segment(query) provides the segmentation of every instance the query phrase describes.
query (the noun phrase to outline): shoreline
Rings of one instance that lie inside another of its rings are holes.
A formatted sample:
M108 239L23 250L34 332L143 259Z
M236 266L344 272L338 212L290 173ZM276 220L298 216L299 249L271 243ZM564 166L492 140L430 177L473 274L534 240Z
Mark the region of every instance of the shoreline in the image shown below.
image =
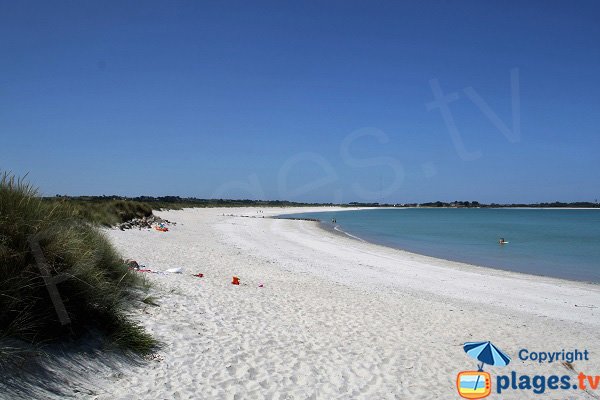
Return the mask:
M310 218L287 218L283 216L305 213L307 211L297 210L295 212L272 216L272 218L286 219L291 220L303 220L316 223L319 228L327 232L329 232L370 244L411 254L415 256L421 256L444 262L460 264L470 267L490 270L490 273L497 272L503 272L533 278L541 278L574 283L578 283L600 287L600 282L578 279L572 279L561 277L517 271L512 269L479 264L461 260L455 260L412 250L362 238L345 231L338 225L332 226L328 221L318 219L315 221ZM371 207L353 209L348 211L370 210L383 209L390 209L394 207L381 208ZM347 210L341 209L339 210L324 210L321 212L342 212ZM440 209L454 209L451 207L431 207L427 209L439 208ZM558 210L566 208L554 208L551 210ZM423 207L412 207L412 209L425 208ZM535 208L518 208L521 209L537 209ZM581 209L583 208L573 208L573 210ZM551 208L542 208L546 210Z
M482 270L492 275L510 276L519 277L530 279L540 278L550 281L555 281L556 284L576 284L587 285L600 288L600 283L570 279L561 278L545 275L539 275L499 268L485 266L463 261L458 261L416 252L398 247L395 247L361 238L344 231L343 229L335 229L337 225L334 227L323 221L312 221L305 219L281 218L293 221L305 221L308 223L314 223L316 227L325 232L333 234L343 238L354 240L374 246L405 253L409 256L414 257L421 258L425 261L436 262L456 266L460 268L470 268L478 270ZM377 208L360 208L362 209L350 210L347 211L358 211L362 210L379 209ZM298 210L292 214L300 214L306 211ZM346 211L342 209L329 212Z
M563 303L576 308L593 303L600 307L600 285L593 283L503 270L419 254L371 242L355 239L339 232L333 232L322 228L318 222L296 220L272 219L280 223L287 222L287 226L277 230L276 234L287 234L287 239L300 245L315 248L322 248L329 254L340 256L340 252L348 252L360 259L366 254L369 264L384 263L385 267L379 267L377 276L373 276L373 285L378 286L392 282L387 278L397 276L403 272L410 273L411 277L410 281L397 283L401 287L416 292L424 292L446 298L463 301L472 301L464 294L471 290L477 300L494 306L502 305L507 309L518 310L522 308L515 299L504 299L497 293L490 293L489 286L496 285L506 291L512 291L519 294L518 299L526 300L531 297L528 293L544 294L544 299L553 301L549 302L540 301L530 312L543 311L549 316L554 316L563 320L579 321L581 312L564 309ZM291 214L322 211L345 211L334 207L310 209L299 208L285 210L285 214ZM563 301L562 297L567 298L575 297L588 301L581 304ZM455 282L455 286L437 286L431 282ZM270 209L264 217L281 215L277 209ZM594 313L596 318L589 321L600 327L600 318ZM329 279L335 280L334 276L337 269L332 269ZM486 282L483 287L478 287L478 279ZM353 271L360 276L361 270ZM370 208L357 208L351 210L368 209ZM347 256L343 259L351 258L354 262L353 257Z
M600 282L573 279L569 279L540 274L527 273L504 268L481 265L473 263L430 255L424 253L420 253L407 249L392 246L365 239L351 234L340 228L328 226L328 222L318 221L311 221L317 223L319 228L329 232L341 235L343 237L348 237L362 242L397 250L411 254L416 256L420 256L434 259L446 262L462 264L469 267L486 269L493 273L494 271L503 272L511 274L522 275L526 277L535 278L535 277L567 282L574 283L580 283L600 287Z

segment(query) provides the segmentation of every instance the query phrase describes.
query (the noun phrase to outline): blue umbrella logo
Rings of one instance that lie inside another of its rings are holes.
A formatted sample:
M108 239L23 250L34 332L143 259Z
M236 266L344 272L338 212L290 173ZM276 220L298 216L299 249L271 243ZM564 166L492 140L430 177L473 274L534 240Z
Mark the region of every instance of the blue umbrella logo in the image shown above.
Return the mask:
M509 364L512 359L489 341L484 342L468 342L464 344L463 349L469 356L476 359L482 363L478 365L479 371L483 371L483 365L486 364L494 366L505 366Z
M494 366L505 366L509 364L512 359L489 341L484 342L468 342L464 344L463 349L469 356L476 359L482 363L478 365L478 371L483 371L483 365L486 364ZM480 376L478 376L474 387L477 388L478 386Z

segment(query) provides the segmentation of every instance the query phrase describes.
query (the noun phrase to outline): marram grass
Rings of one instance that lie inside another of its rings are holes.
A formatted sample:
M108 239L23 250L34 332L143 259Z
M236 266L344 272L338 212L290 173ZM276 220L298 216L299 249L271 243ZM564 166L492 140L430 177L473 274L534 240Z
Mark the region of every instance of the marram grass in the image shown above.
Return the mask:
M38 196L36 189L24 181L4 172L0 177L0 365L5 354L15 354L14 347L2 346L7 340L16 339L34 344L74 337L89 332L100 332L113 343L139 353L149 353L157 343L143 328L126 316L127 306L141 303L141 291L146 283L127 268L106 237L95 227L81 218L81 209L76 210L67 204L43 202ZM62 324L51 299L40 269L33 255L29 241L32 235L36 235L52 277L62 273L67 279L55 285L70 320L70 324Z

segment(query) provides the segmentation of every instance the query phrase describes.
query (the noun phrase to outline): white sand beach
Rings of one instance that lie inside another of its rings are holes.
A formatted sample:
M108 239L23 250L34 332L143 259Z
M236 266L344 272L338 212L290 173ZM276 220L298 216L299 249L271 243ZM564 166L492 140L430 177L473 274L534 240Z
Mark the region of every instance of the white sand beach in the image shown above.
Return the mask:
M168 233L144 230L108 231L109 237L124 255L154 270L183 267L183 274L148 274L160 307L146 306L139 314L139 320L165 345L158 352L161 360L134 367L123 365L127 370L112 379L97 379L96 398L335 399L440 399L459 398L454 385L457 372L476 368L476 362L462 351L463 342L491 340L514 359L506 370L527 374L576 374L559 363L545 364L519 361L516 353L523 347L533 351L590 350L590 361L574 362L575 369L600 374L600 290L599 286L491 270L417 255L364 242L320 229L316 222L262 218L277 214L309 211L298 209L212 209L191 209L158 213L164 218L177 222ZM528 398L533 392L505 391L501 398ZM568 398L592 398L593 392L570 390ZM230 284L233 274L241 279L240 287ZM488 367L488 372L502 374L501 367ZM556 392L547 392L545 398L556 398ZM193 276L203 272L203 279Z
M120 359L108 364L94 364L93 358L77 357L56 367L81 371L83 364L87 382L77 384L76 398L104 399L459 399L455 386L456 373L463 370L476 370L476 361L465 354L461 345L467 341L491 341L513 358L508 367L485 367L490 374L571 375L574 383L578 372L600 375L600 286L504 272L417 255L364 242L321 229L316 222L266 218L275 214L310 211L306 209L250 209L190 209L157 213L162 217L178 223L165 233L146 230L106 231L121 253L156 271L182 267L182 274L146 274L155 287L150 291L160 306L147 305L134 311L134 317L163 343L154 360L136 364ZM589 350L591 360L574 362L574 372L558 362L547 364L519 360L516 353L523 348L533 351ZM514 399L533 398L598 398L599 391L549 391L539 396L530 391L509 390L490 398ZM241 286L231 285L233 275L240 277ZM204 278L191 276L203 272Z

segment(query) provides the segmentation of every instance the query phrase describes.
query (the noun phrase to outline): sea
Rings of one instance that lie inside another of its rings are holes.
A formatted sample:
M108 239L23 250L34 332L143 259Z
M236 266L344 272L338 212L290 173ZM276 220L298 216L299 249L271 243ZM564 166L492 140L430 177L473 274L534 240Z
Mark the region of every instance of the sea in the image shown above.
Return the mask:
M395 208L391 209L372 209L356 211L323 212L288 215L294 218L315 218L341 232L366 241L425 255L487 267L524 273L600 284L600 209L559 209L473 208ZM501 238L509 243L499 245Z

